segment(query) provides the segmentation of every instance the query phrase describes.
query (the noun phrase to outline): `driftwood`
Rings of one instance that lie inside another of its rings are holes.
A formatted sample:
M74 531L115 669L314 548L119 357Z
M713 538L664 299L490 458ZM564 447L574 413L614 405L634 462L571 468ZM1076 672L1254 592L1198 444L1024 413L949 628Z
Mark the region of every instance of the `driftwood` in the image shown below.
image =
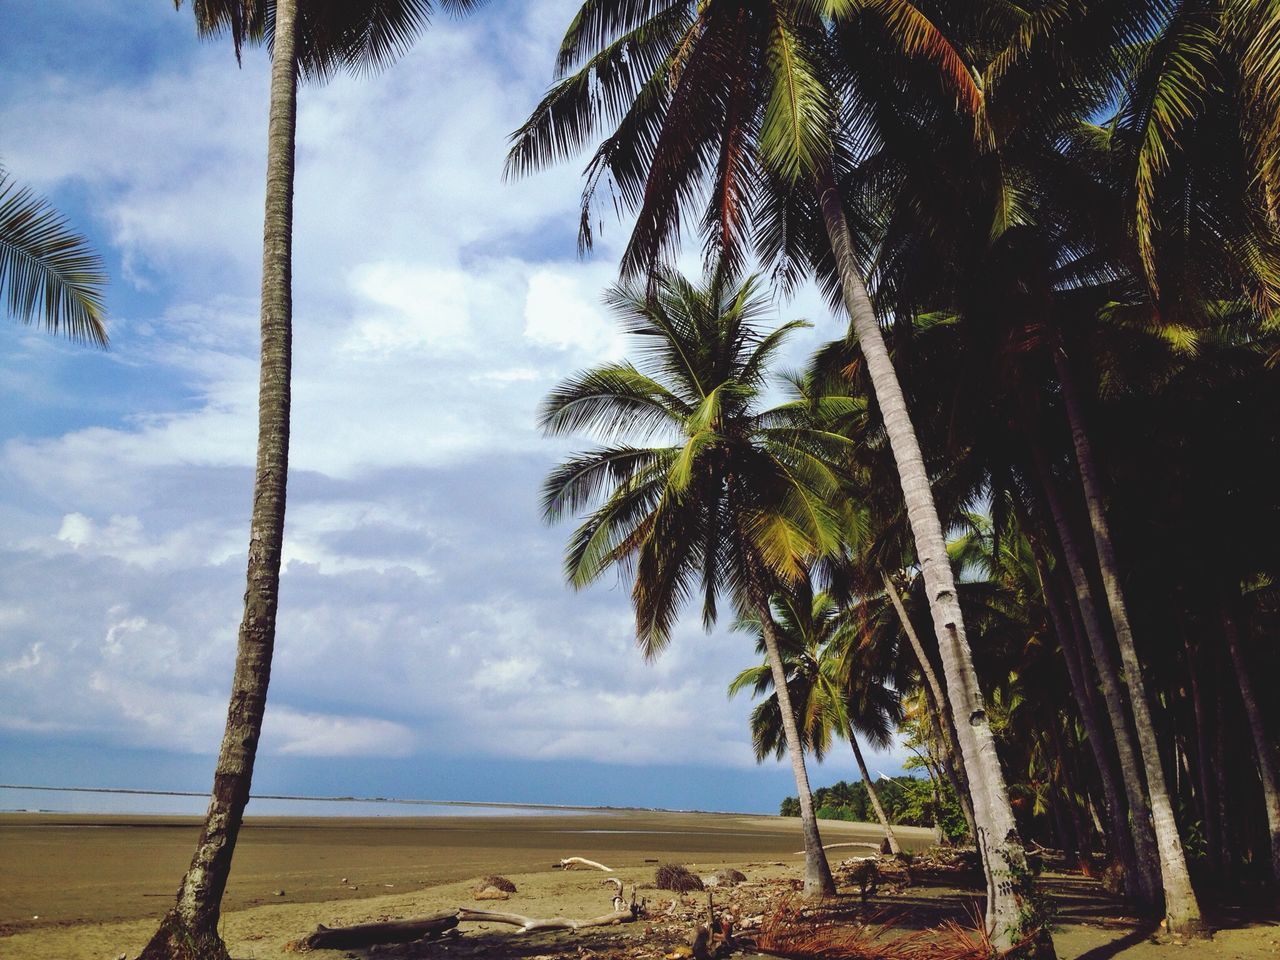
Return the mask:
M606 872L614 872L612 868L606 866L598 862L575 856L561 859L556 866L564 870L568 870L580 867L591 869L596 869Z
M827 850L839 848L854 847L858 847L875 850L879 852L881 848L880 844L865 842L836 842L838 843L823 844L822 849ZM796 851L794 855L802 855L806 852L803 850Z
M509 924L519 927L521 933L545 930L571 930L632 922L646 913L646 900L637 900L635 887L629 904L622 899L622 881L616 878L610 878L602 883L615 885L618 895L613 898L614 911L599 917L578 920L563 917L533 918L515 914L459 908L455 911L415 919L362 924L350 927L330 928L320 925L311 935L288 944L287 949L294 951L327 948L334 949L359 948L386 943L404 943L428 937L436 937L458 926L459 922L481 922Z
M520 927L521 933L543 930L569 930L574 931L585 928L632 922L639 916L629 906L602 916L588 919L578 920L563 917L543 918L533 918L515 914L484 911L479 911L463 908L458 911L457 920L463 922L486 922L508 924Z
M404 920L369 923L346 927L330 928L320 924L312 934L288 945L294 949L343 949L358 948L385 943L404 943L428 937L437 936L458 925L459 917L457 911L435 914L430 916Z

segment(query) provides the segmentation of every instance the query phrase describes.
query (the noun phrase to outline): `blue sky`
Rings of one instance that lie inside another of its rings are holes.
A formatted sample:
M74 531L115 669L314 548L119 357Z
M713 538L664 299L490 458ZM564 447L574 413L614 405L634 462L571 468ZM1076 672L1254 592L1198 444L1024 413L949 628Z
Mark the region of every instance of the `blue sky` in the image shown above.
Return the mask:
M613 276L625 226L608 225L592 259L574 256L580 162L511 184L500 179L506 139L544 91L571 1L493 2L462 23L440 16L404 61L374 77L340 79L300 91L294 291L295 353L292 464L276 661L255 787L266 792L413 796L446 799L647 805L769 811L793 788L788 767L754 764L746 730L747 700L727 701L725 685L750 659L750 643L721 629L707 636L691 613L661 660L647 665L635 649L626 589L611 580L579 594L562 584L559 556L570 527L544 528L536 511L539 481L570 445L543 440L533 427L537 401L564 375L626 351L598 297ZM0 163L49 198L90 238L109 264L110 352L74 346L8 321L0 328L0 556L0 765L4 781L205 790L221 726L241 604L255 425L257 317L268 61L250 49L238 69L229 44L197 41L189 7L108 0L52 0L6 8L0 39ZM793 345L791 363L842 329L809 290L779 311L815 322ZM840 752L813 776L819 784L854 775ZM892 774L900 767L892 754L872 764Z

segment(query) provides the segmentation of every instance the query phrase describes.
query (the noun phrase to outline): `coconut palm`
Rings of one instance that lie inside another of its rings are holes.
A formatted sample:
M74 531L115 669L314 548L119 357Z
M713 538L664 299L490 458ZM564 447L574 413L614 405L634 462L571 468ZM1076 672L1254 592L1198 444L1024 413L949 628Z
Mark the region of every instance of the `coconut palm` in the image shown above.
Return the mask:
M1152 301L1147 309L1157 320L1190 323L1188 337L1206 322L1205 304L1223 298L1249 297L1262 319L1280 312L1280 71L1280 8L1263 0L1149 2L1128 0L1094 0L1056 9L1051 5L1027 18L1016 42L1000 59L1001 70L1040 60L1055 63L1053 83L1065 88L1063 67L1075 57L1061 37L1086 24L1093 35L1114 40L1122 97L1108 136L1111 165L1126 179L1125 204L1131 212L1138 261ZM1157 737L1144 691L1130 613L1105 503L1104 485L1087 424L1086 403L1064 337L1054 329L1050 341L1106 599L1126 677L1132 685L1135 722L1152 803L1170 923L1197 928L1200 922L1159 761ZM1280 878L1280 771L1267 738L1254 737L1270 829L1273 872ZM1236 673L1247 706L1251 698L1247 674ZM1014 90L1026 90L1025 77L1012 81ZM1128 25L1120 30L1098 29L1101 24Z
M261 295L261 351L258 439L244 609L226 724L215 772L212 797L200 839L174 904L141 956L145 960L186 957L214 958L228 955L217 931L221 903L249 791L265 708L275 636L288 469L292 324L292 232L296 110L298 78L322 80L339 71L365 72L390 63L410 46L433 10L432 0L387 0L316 4L287 0L191 0L201 35L230 34L238 60L245 43L267 42L271 49L266 190ZM443 7L461 12L474 7L478 0L440 0Z
M0 292L6 299L8 312L22 324L40 323L52 334L63 333L70 339L107 347L108 337L103 320L102 290L107 280L100 257L91 250L84 238L71 230L65 219L42 198L18 184L0 166Z
M982 93L965 63L934 22L907 0L815 4L806 0L689 0L660 4L612 0L586 0L564 36L557 67L561 77L514 138L507 171L521 175L573 155L604 127L613 127L588 164L579 246L589 249L595 227L595 204L602 192L637 217L621 263L624 276L650 273L678 246L682 225L691 215L701 224L708 254L732 264L740 262L750 241L791 278L814 270L840 297L867 365L896 462L955 715L968 720L956 726L970 779L991 889L986 921L998 947L1009 948L1026 937L1029 914L1022 905L1029 874L973 666L955 584L922 452L863 277L864 265L839 182L850 160L888 136L903 116L944 120L961 104L970 132L981 131ZM884 86L920 93L909 115L880 109Z
M891 854L902 850L878 796L858 742L858 733L879 750L889 748L902 713L898 695L887 681L885 665L874 648L861 642L862 632L857 612L841 608L828 592L814 592L807 576L774 595L771 601L787 676L789 698L795 710L804 747L821 763L830 750L833 736L848 740L873 809L883 829ZM788 747L782 735L781 714L772 671L767 663L742 670L729 685L730 696L749 689L756 698L764 697L751 714L752 739L757 761L772 754L781 759ZM739 621L735 628L754 635L758 654L766 652L760 621L752 615Z
M785 338L803 324L793 321L765 334L758 327L767 305L754 278L735 288L721 270L700 286L672 273L659 273L652 285L622 284L611 289L605 299L637 346L638 361L603 365L576 375L559 385L545 401L538 419L548 435L590 430L604 445L569 459L550 474L544 486L543 511L548 522L592 508L569 542L566 558L566 578L580 588L615 566L631 578L637 641L647 658L657 656L667 644L682 603L697 593L702 598L702 621L707 628L716 621L718 598L727 594L740 612L752 612L760 622L766 655L778 689L782 729L799 792L806 858L804 888L808 896L835 891L814 816L800 734L787 686L781 635L768 603L778 583L798 580L810 558L834 546L839 522L829 503L838 484L826 461L843 440L808 423L805 403L761 409L769 365ZM635 446L632 439L658 445Z

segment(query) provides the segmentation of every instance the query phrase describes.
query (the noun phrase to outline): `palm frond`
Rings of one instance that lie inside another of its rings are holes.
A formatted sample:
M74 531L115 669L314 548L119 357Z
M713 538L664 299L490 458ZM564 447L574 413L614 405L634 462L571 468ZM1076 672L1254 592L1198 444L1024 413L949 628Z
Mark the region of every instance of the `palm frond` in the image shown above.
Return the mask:
M109 345L103 318L103 292L107 279L102 262L83 237L70 228L65 218L27 187L19 187L0 167L0 291L4 291L8 312L22 324L40 323L52 334L62 333L74 341L90 342L102 347Z

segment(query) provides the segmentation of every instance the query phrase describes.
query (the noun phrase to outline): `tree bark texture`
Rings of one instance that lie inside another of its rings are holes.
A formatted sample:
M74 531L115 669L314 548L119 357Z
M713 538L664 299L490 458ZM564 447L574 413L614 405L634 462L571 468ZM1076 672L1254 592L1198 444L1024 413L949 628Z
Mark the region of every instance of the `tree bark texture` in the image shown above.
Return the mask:
M864 357L898 470L903 496L938 640L946 681L947 696L955 719L961 755L969 780L978 832L975 838L982 853L990 891L985 920L995 947L1006 951L1033 932L1027 925L1034 922L1024 901L1031 888L1031 880L982 695L973 665L945 540L918 440L909 416L903 393L858 266L840 193L829 164L816 171L815 185L852 329ZM1042 955L1053 950L1046 930L1041 935Z
M876 791L857 740L852 724L849 724L846 731L860 774L867 788L869 799L875 813L885 832L886 839L889 845L891 853L896 856L901 852L901 848L893 831L892 826L886 814Z
M1109 647L1101 619L1093 600L1093 592L1063 503L1042 451L1036 446L1032 451L1041 488L1056 530L1064 564L1070 576L1075 593L1077 611L1091 650L1113 736L1130 813L1129 829L1137 860L1138 882L1136 893L1140 903L1154 907L1160 904L1162 886L1161 873L1145 784L1145 770L1139 758L1139 749L1133 729L1126 714L1118 669Z
M813 806L812 795L803 754L803 748L788 687L785 667L781 656L776 627L766 592L756 570L748 571L750 599L760 620L767 658L773 679L787 747L798 792L805 856L803 893L807 898L834 895L836 888L822 844Z
M1191 882L1171 800L1160 760L1159 748L1121 584L1117 559L1104 506L1101 486L1071 365L1055 325L1050 325L1051 351L1068 419L1076 462L1095 544L1098 564L1123 668L1146 779L1159 858L1165 901L1165 914L1171 931L1195 937L1208 935Z
M1251 732L1265 802L1270 839L1270 848L1273 877L1280 882L1280 768L1255 691L1253 680L1248 668L1236 623L1228 610L1223 613L1223 626L1232 663Z
M457 927L459 921L458 910L412 919L366 923L352 926L332 928L320 925L316 931L291 945L309 950L316 949L344 950L365 948L374 945L390 943L408 943L428 937L438 936L446 931Z
M295 0L277 0L271 75L262 279L259 426L244 609L225 730L217 763L211 799L201 837L172 909L142 955L142 960L191 956L189 944L198 944L200 960L226 953L217 934L220 906L247 800L264 713L274 644L285 510L289 433L291 350L291 254L297 81Z
M1127 821L1128 811L1107 745L1109 739L1092 693L1090 676L1080 643L1053 576L1048 556L1038 536L1028 533L1038 576L1053 630L1057 636L1102 785L1104 811L1110 831L1106 839L1111 852L1119 858L1125 873L1125 892L1131 899L1144 900L1137 855ZM1024 533L1031 528L1023 524Z
M956 740L945 694L930 660L907 612L895 583L886 572L881 571L885 588L926 682L926 703L930 707L930 719L942 750L944 771L955 793L971 837L976 840L977 832L967 774L962 761L956 754Z

